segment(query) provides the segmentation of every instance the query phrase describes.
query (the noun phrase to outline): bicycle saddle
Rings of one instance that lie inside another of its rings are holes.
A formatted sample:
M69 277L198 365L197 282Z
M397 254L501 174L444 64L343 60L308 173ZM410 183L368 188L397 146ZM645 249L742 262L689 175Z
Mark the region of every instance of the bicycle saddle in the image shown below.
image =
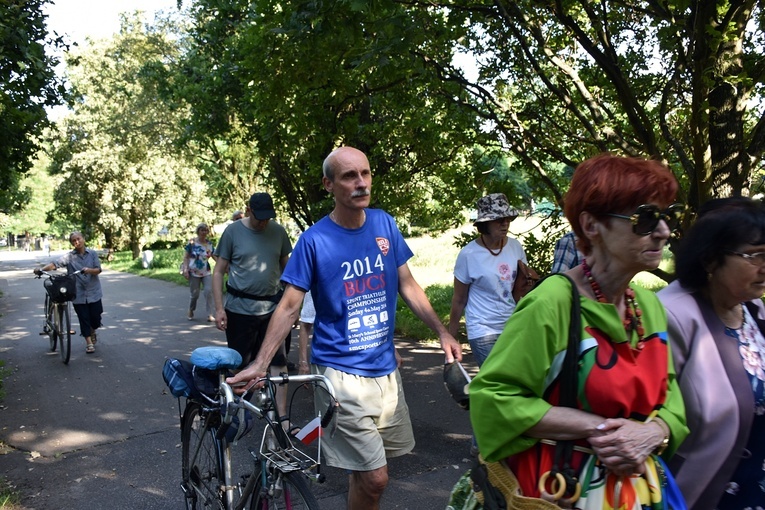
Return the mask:
M191 363L201 368L210 370L231 369L239 368L242 363L242 357L236 350L226 347L207 346L196 348L192 353L190 357Z

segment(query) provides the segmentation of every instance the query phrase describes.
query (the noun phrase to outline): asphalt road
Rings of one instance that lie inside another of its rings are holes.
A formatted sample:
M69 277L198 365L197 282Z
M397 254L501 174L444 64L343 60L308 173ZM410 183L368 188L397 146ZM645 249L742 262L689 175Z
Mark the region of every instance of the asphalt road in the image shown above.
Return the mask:
M101 276L104 293L104 325L95 354L86 355L83 337L73 336L71 362L64 366L58 353L49 352L47 337L41 335L43 293L42 282L34 279L30 269L47 260L40 252L1 252L0 257L0 357L5 363L4 398L0 403L0 474L21 493L23 510L79 509L185 509L180 486L181 460L178 403L167 391L160 372L166 356L186 358L196 346L225 345L225 335L203 320L187 321L188 289L177 285L106 270ZM444 509L452 485L469 466L470 427L468 415L449 398L441 379L443 356L440 349L403 339L397 343L405 364L401 370L417 443L414 452L389 462L390 483L382 501L382 509ZM340 470L325 467L326 483L312 486L324 510L345 509L347 474ZM259 442L257 429L236 447L236 453L247 458L246 448ZM471 356L466 355L466 366L473 369ZM73 317L73 329L79 332L79 325Z

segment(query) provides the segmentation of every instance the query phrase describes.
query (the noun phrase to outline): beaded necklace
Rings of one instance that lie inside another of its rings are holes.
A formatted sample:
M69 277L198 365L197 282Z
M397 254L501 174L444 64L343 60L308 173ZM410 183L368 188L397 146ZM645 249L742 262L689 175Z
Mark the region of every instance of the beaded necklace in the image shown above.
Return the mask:
M642 311L639 306L635 296L634 290L628 287L625 292L624 298L625 300L625 316L623 320L623 324L626 331L629 335L633 331L637 332L638 342L635 348L639 351L643 349L645 331L642 322ZM599 285L592 276L590 268L585 259L582 262L582 269L589 283L598 302L603 303L608 302Z
M487 250L494 256L498 256L502 251L504 247L505 241L503 238L500 242L500 246L499 250L495 253L491 248L489 248L484 239L483 234L481 234L480 237L482 243Z

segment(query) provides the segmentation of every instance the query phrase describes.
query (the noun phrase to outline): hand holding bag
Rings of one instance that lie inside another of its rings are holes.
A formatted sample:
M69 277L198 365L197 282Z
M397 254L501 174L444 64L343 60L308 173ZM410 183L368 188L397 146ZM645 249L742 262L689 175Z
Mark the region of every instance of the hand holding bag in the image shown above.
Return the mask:
M516 303L531 290L540 278L537 272L526 264L521 260L518 260L517 272L516 279L513 286L512 293L514 299Z

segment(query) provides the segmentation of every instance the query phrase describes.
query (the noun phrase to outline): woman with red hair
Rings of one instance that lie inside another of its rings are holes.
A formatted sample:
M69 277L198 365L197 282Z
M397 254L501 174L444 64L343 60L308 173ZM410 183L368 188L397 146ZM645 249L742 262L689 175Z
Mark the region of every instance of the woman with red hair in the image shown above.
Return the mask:
M667 319L663 308L654 293L629 283L638 272L658 268L669 234L678 226L684 207L674 203L678 186L670 170L656 161L602 154L579 164L565 199L565 213L577 237L578 249L585 257L580 265L564 273L570 278L549 277L521 301L470 387L470 416L481 455L488 461L501 461L515 473L523 495L582 508L655 509L673 507L662 494L663 468L656 454L671 455L688 433L682 398L677 385L667 338ZM560 394L570 382L560 377L567 347L572 305L572 282L577 288L581 313L581 333L576 362L577 381L572 402L561 406ZM556 462L557 441L574 441L568 463L577 492L550 472Z

